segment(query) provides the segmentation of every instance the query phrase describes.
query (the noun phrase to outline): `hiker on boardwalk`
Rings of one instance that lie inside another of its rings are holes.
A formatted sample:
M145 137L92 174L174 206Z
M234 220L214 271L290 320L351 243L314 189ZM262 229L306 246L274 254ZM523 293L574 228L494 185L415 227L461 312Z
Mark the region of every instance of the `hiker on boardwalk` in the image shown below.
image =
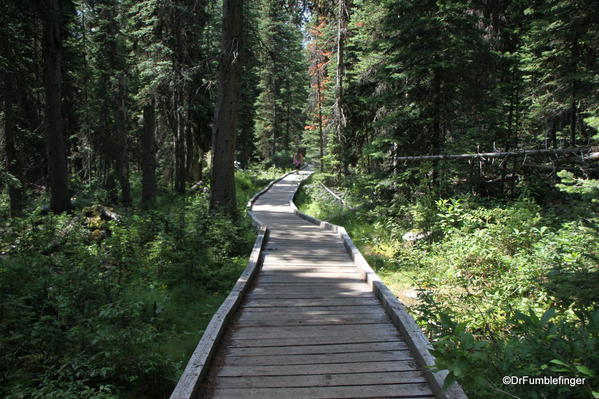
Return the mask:
M299 171L302 165L303 161L303 156L302 152L298 149L298 151L294 154L293 159L293 163L296 170L296 173L299 173Z

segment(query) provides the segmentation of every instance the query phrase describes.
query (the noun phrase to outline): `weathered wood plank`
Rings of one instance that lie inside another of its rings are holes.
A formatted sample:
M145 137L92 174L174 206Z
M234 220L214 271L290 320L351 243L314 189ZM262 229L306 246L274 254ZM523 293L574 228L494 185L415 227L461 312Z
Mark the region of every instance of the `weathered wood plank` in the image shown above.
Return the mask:
M318 272L316 271L329 272L359 272L355 265L348 263L332 263L317 265L308 263L296 264L268 262L267 264L263 265L262 270L263 272L272 271L311 271Z
M299 290L295 289L289 292L277 291L273 289L260 293L255 293L248 296L248 299L276 299L287 300L292 299L299 300L303 299L307 300L316 299L325 299L345 297L346 298L373 298L372 294L369 292L363 292L351 290L338 289L322 290ZM279 285L282 287L290 287L287 285ZM272 287L277 285L271 284Z
M348 326L367 324L384 323L389 321L388 315L373 316L365 314L361 315L344 315L323 317L299 318L294 318L290 317L286 318L255 319L240 321L235 325L242 327L280 327L303 326L328 326L341 324Z
M309 365L263 366L224 366L218 373L218 377L233 376L241 377L246 376L274 376L315 375L328 375L354 373L379 372L418 371L415 361L409 360L404 361L391 361L329 364L324 365L314 364Z
M302 337L317 337L323 335L331 335L340 337L346 335L359 335L376 338L382 335L398 335L398 333L391 323L378 323L380 324L357 325L333 325L325 327L321 326L268 327L240 327L234 334L234 338L258 338L265 339L269 338Z
M300 300L325 299L345 297L346 298L372 298L372 294L369 292L365 292L336 289L331 290L313 290L307 291L299 290L287 293L280 291L278 292L274 290L261 293L256 293L248 296L249 299L276 299L287 300L291 299Z
M321 270L325 270L328 268L335 268L356 270L355 264L348 262L330 262L322 263L302 261L298 262L283 262L270 259L265 259L264 266L269 267L286 267L291 269L289 270L293 270L293 268L315 268Z
M297 284L293 285L293 292L301 293L300 292L316 291L320 292L325 291L333 291L336 293L351 292L362 293L364 292L373 293L363 282L352 283L338 283L320 284L317 286L310 284ZM290 292L290 287L288 288L284 286L271 284L266 284L262 285L256 285L250 294L259 294L265 292L271 293L282 292Z
M402 337L395 332L393 333L382 333L376 336L352 335L329 336L331 335L312 337L295 337L273 338L264 338L266 339L252 337L248 338L232 338L228 343L228 348L242 347L246 348L253 347L299 346L340 344L370 343L387 342L391 342L402 341Z
M275 309L271 307L255 307L243 308L242 312L282 312L286 313L298 311L319 311L339 313L350 312L354 313L367 312L371 309L377 309L376 303L368 305L340 306L317 306L291 307L293 308L286 307Z
M307 244L328 245L343 245L342 240L337 236L328 235L324 236L316 235L312 235L301 238L297 238L292 236L280 237L271 237L268 242L269 245L282 246L289 246L298 244L302 244L307 245Z
M306 345L283 346L265 347L229 347L227 351L227 355L237 356L279 355L310 354L350 353L355 352L395 350L406 350L407 346L404 341L397 341L375 342L362 343L340 344Z
M245 366L294 365L305 365L318 364L323 365L331 363L356 363L386 361L414 360L407 349L402 351L373 351L346 353L320 354L271 355L245 356L233 356L229 355L224 358L225 365Z
M420 371L405 371L403 372L365 373L357 373L333 375L310 375L288 376L271 376L217 377L217 385L222 388L247 388L258 387L262 388L285 387L309 387L367 385L384 384L415 383L422 383L426 381Z
M309 399L352 398L372 398L391 397L389 396L404 398L429 396L430 397L432 393L426 384L418 383L412 384L365 385L357 386L323 387L305 388L307 387L289 388L233 388L215 389L213 398L217 399L226 398L269 399L300 399L304 398Z
M386 312L382 309L372 306L374 307L364 307L358 310L348 309L346 312L340 311L314 310L309 308L299 308L280 310L276 310L267 312L261 311L254 311L254 309L249 308L242 311L238 320L240 321L251 320L273 320L290 318L299 319L323 317L335 317L352 316L356 317L375 316L387 316Z
M279 240L269 240L266 247L267 250L289 250L304 249L308 248L314 250L314 249L331 250L336 250L342 248L343 243L337 240L333 240L329 241L321 239L319 240L308 241L306 240L299 240L283 242Z
M268 318L259 318L250 316L237 322L236 325L242 327L284 327L295 326L316 325L323 326L336 325L341 323L345 325L357 325L366 324L385 323L389 321L388 317L385 313L377 315L367 314L350 315L352 314L309 316L302 317L295 315L289 315L285 317L281 316L272 316Z
M274 283L299 283L314 284L323 283L356 282L363 281L360 275L356 273L355 275L351 274L343 274L345 275L338 274L334 275L330 274L325 274L321 277L313 276L291 275L275 275L259 276L257 280L257 284Z
M307 307L330 306L349 306L370 305L374 305L378 304L377 299L373 296L366 298L330 298L308 299L259 299L255 298L248 300L245 304L246 307Z
M335 254L328 254L324 257L323 254L313 254L308 251L295 253L282 253L279 251L264 251L264 255L269 261L276 260L279 262L287 262L291 261L309 263L315 264L320 263L348 262L349 257L341 252Z
M283 255L271 252L264 254L264 264L271 264L308 265L316 266L325 265L341 265L356 266L352 262L350 258L344 257L341 259L333 259L318 257L297 257L299 256L292 257L288 256L286 257Z
M261 278L276 277L283 277L310 278L330 278L334 279L339 278L345 278L359 275L360 274L357 269L344 268L346 270L318 270L314 271L300 270L282 270L262 269ZM359 281L363 283L363 280Z

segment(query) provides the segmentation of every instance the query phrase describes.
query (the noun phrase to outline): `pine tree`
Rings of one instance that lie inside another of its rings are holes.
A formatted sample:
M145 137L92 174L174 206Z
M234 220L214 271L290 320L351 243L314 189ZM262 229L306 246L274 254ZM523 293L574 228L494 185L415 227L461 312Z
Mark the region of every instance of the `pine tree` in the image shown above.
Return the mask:
M63 44L67 23L66 24L67 13L72 3L66 0L51 0L38 5L43 27L42 49L43 53L43 76L46 104L46 145L48 165L48 178L50 190L50 208L55 214L67 211L71 208L68 180L66 149L64 134L64 124L62 112L62 68Z
M242 65L241 60L238 56L243 50L243 0L223 0L223 19L221 53L219 68L219 89L216 106L213 131L212 160L212 166L210 206L212 210L220 210L232 217L237 216L234 172L235 142L237 131L237 126Z
M263 17L259 26L260 42L263 46L260 59L260 71L259 94L257 100L256 131L259 138L258 147L263 159L270 159L278 153L290 155L292 143L296 146L301 142L301 134L304 123L304 111L306 100L306 90L307 78L304 65L304 59L301 44L302 39L299 25L294 22L295 17L283 8L283 3L279 0L263 0L261 7Z
M530 30L524 39L526 44L526 51L524 55L525 68L529 75L531 94L530 100L533 105L531 116L533 120L545 120L550 127L552 140L559 135L568 141L571 147L582 141L588 144L591 134L590 128L583 123L583 117L596 103L596 92L599 86L596 77L599 71L597 60L599 52L599 29L596 22L596 18L599 12L599 5L594 1L579 0L565 1L550 0L526 9L525 13L532 17Z
M311 79L310 110L312 115L311 122L305 126L306 131L311 132L315 132L316 136L308 134L306 138L307 143L318 148L318 155L320 162L320 167L321 171L325 171L325 162L326 134L325 130L329 120L329 111L327 108L327 100L326 95L330 80L328 72L328 67L332 53L329 49L330 44L325 40L326 36L327 22L324 16L316 17L309 31L311 39L307 46L310 60L309 73Z

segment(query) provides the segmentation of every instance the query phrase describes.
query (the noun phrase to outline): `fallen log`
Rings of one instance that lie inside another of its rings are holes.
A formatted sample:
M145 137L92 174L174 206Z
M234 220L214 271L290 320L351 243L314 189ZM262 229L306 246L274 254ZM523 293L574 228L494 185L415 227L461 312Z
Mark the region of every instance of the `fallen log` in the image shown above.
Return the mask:
M522 150L499 152L476 153L470 154L449 154L435 155L407 156L394 158L397 161L424 161L447 160L460 160L497 158L516 157L546 155L554 155L571 154L582 155L582 160L589 161L599 160L599 153L595 152L587 153L595 148L591 147L578 147L580 148L556 149L528 150Z

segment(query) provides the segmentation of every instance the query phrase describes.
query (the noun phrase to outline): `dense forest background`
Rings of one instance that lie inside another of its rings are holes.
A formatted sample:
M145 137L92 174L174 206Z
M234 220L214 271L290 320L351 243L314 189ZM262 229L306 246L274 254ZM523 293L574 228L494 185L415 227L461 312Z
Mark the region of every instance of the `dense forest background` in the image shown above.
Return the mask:
M538 372L561 369L593 380L572 395L597 395L599 316L597 312L597 228L599 107L599 2L588 0L483 1L341 0L332 1L242 0L29 0L0 2L0 378L0 395L9 398L60 398L167 397L204 327L243 267L254 236L243 207L247 198L291 164L293 153L300 148L328 186L334 186L356 204L356 211L325 209L324 216L355 225L361 244L381 273L415 275L433 269L424 281L411 282L411 287L429 287L413 310L429 335L440 342L438 357L473 397L500 395L481 365L492 363L496 371ZM405 158L413 156L505 151L501 157L470 156L462 160ZM419 240L413 245L401 241L408 229ZM325 208L328 200L312 195L313 207ZM531 149L549 150L535 156L518 152ZM466 368L480 370L480 379L464 372Z

